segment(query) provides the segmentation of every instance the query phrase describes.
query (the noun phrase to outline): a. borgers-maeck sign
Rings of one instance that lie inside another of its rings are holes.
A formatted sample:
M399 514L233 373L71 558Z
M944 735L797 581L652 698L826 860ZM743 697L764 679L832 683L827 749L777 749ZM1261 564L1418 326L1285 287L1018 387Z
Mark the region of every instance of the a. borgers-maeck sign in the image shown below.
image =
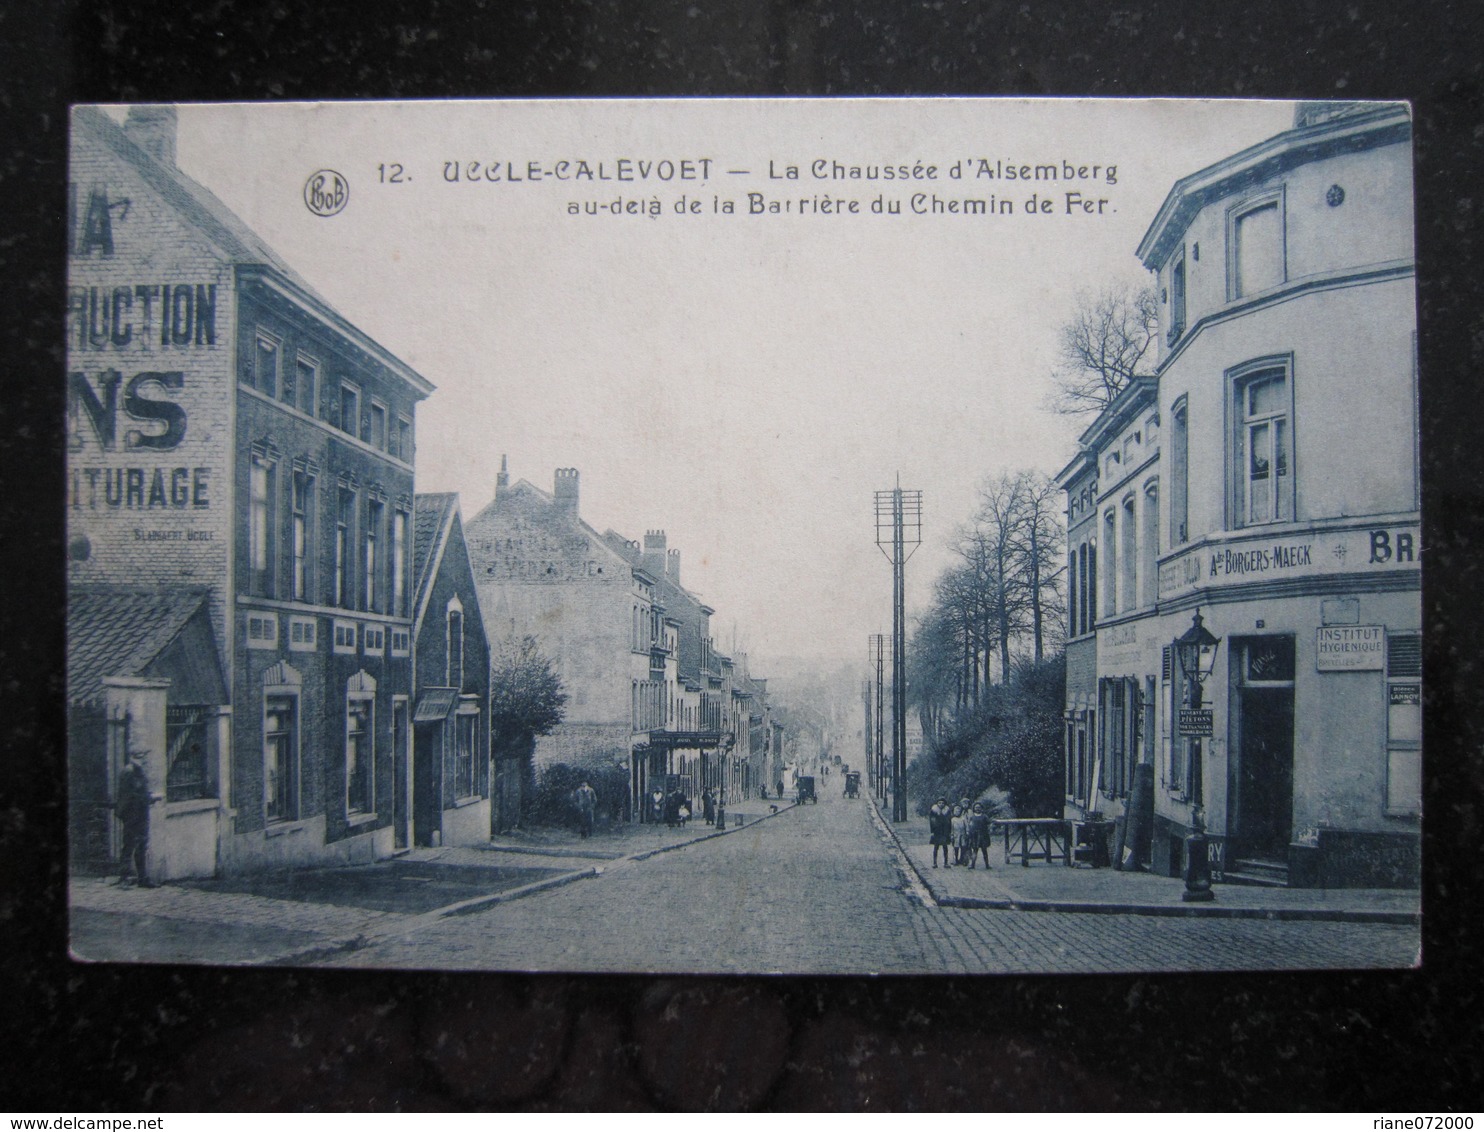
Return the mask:
M1162 601L1196 589L1235 586L1305 577L1419 568L1421 547L1416 524L1368 528L1275 533L1199 546L1161 564L1158 571L1159 595Z

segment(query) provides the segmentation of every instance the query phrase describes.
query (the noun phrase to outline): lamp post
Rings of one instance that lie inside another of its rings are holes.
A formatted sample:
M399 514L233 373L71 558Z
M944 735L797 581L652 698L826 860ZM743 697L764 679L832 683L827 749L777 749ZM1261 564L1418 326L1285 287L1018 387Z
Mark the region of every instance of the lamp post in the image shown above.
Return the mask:
M1185 858L1183 864L1184 889L1182 902L1208 902L1215 899L1211 886L1207 839L1202 814L1202 738L1213 734L1211 712L1203 708L1202 686L1213 670L1220 641L1205 628L1199 610L1194 613L1191 627L1174 641L1174 649L1185 683L1186 693L1178 724L1179 736L1192 739L1188 765L1194 802L1191 834L1184 839Z

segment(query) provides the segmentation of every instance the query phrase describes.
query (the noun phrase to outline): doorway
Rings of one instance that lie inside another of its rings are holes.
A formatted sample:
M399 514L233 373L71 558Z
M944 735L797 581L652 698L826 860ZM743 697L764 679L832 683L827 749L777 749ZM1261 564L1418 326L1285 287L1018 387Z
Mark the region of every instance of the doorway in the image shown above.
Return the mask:
M1252 638L1241 642L1240 684L1236 690L1237 752L1233 785L1234 832L1241 856L1287 863L1293 825L1294 642L1291 636Z
M414 727L413 782L413 843L421 848L435 845L435 835L441 833L441 811L440 768L443 721L428 723L416 723Z

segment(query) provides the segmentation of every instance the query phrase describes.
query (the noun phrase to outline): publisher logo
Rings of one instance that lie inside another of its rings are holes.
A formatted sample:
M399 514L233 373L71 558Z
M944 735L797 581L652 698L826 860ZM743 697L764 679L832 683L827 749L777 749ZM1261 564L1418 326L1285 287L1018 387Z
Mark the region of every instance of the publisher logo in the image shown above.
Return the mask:
M309 177L304 188L304 201L309 211L318 216L325 217L336 215L346 207L349 197L349 185L345 178L336 171L325 169L316 172Z

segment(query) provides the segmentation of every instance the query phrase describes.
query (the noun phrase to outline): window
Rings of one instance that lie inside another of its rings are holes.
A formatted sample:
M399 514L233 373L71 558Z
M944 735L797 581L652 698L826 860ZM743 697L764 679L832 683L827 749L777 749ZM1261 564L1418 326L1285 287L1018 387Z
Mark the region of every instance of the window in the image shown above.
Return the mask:
M1155 606L1158 598L1157 552L1159 541L1159 502L1157 481L1146 485L1143 506L1144 526L1141 549L1142 603L1149 607Z
M1072 548L1069 554L1067 575L1068 581L1068 603L1067 636L1073 637L1079 634L1078 621L1079 604L1078 597L1078 564L1080 556L1080 548Z
M446 686L457 689L463 688L463 610L455 597L450 603L447 614L447 659Z
M392 569L392 600L390 612L395 616L408 616L407 601L407 549L409 522L407 511L398 509L395 514L393 524Z
M249 649L276 649L278 645L278 620L275 614L251 613L246 618L246 644Z
M353 655L357 650L357 622L336 619L332 625L332 648L334 653L344 655L348 654Z
M1421 812L1421 779L1422 733L1421 729L1422 683L1421 638L1419 634L1388 634L1387 642L1386 679L1387 714L1387 771L1385 809L1388 816L1416 816Z
M1117 591L1116 550L1116 516L1114 510L1110 509L1104 513L1103 529L1103 545L1110 561L1105 564L1104 590L1102 596L1102 602L1105 613L1109 616L1115 615L1118 610Z
M1097 546L1095 538L1087 543L1087 574L1088 580L1085 596L1084 608L1087 620L1086 625L1087 630L1091 631L1096 627L1097 619Z
M1120 463L1120 456L1117 451L1107 453L1104 463L1104 474L1110 484L1115 480Z
M166 709L166 738L167 772L165 796L167 802L195 800L210 797L207 759L209 728L215 711L207 705L169 705Z
M1188 420L1187 403L1183 400L1175 404L1172 414L1172 426L1170 468L1171 548L1184 543L1189 540L1188 519Z
M360 418L360 393L357 387L349 383L342 383L340 389L340 429L353 436L359 436Z
M344 608L353 608L354 591L352 581L351 544L355 499L353 492L341 488L338 495L334 557L334 590L331 603Z
M373 400L370 409L370 426L369 441L373 447L380 451L386 451L388 438L387 431L387 411L385 406Z
M1284 282L1286 276L1283 223L1283 199L1281 192L1238 207L1229 214L1229 296L1234 300L1261 292Z
M1169 281L1169 324L1167 343L1172 344L1184 333L1186 325L1186 266L1183 248L1171 267Z
M363 631L363 652L368 655L383 655L385 650L385 629L380 626L366 625Z
M250 592L259 596L273 596L273 501L275 470L267 460L255 455L252 459L249 476L249 580Z
M374 702L373 698L350 695L347 700L346 721L346 748L347 812L351 814L369 814L373 808L373 736Z
M308 601L310 592L309 566L310 560L309 548L310 542L309 528L313 494L313 478L303 471L295 470L293 477L291 506L292 518L291 530L292 552L291 583L293 601Z
M407 656L410 652L410 630L393 627L390 631L390 651L392 656Z
M1110 797L1126 797L1131 787L1134 767L1142 741L1142 705L1139 684L1136 678L1103 678L1100 682L1100 700L1105 731L1103 746L1104 756L1103 783Z
M252 378L252 384L261 392L271 397L278 395L279 377L279 360L280 354L278 341L260 332L255 339L255 345Z
M385 568L378 556L384 515L384 504L376 500L369 500L367 506L367 520L364 535L364 549L362 567L364 582L364 609L375 612L383 612L384 584L381 576Z
M455 718L455 749L454 788L456 797L467 798L475 794L476 787L474 774L475 760L475 727L478 715L461 712Z
M1292 520L1293 516L1293 487L1291 469L1290 393L1286 367L1268 367L1234 381L1237 412L1234 445L1234 511L1237 527Z
M1157 449L1159 439L1160 417L1156 414L1145 419L1144 432L1146 443L1151 451Z
M1135 499L1131 494L1122 502L1120 560L1121 588L1119 608L1124 612L1131 612L1138 605L1137 577L1138 559L1137 531Z
M317 619L313 617L291 616L289 620L289 651L315 651L317 644Z
M299 813L298 781L299 777L298 754L298 697L290 694L265 694L264 715L265 806L267 822L295 821Z
M317 407L318 365L313 359L301 355L296 359L295 374L296 398L285 398L294 401L302 411L312 416L316 414Z
M413 463L413 430L412 421L404 416L399 416L397 421L396 456L401 460L407 463Z

